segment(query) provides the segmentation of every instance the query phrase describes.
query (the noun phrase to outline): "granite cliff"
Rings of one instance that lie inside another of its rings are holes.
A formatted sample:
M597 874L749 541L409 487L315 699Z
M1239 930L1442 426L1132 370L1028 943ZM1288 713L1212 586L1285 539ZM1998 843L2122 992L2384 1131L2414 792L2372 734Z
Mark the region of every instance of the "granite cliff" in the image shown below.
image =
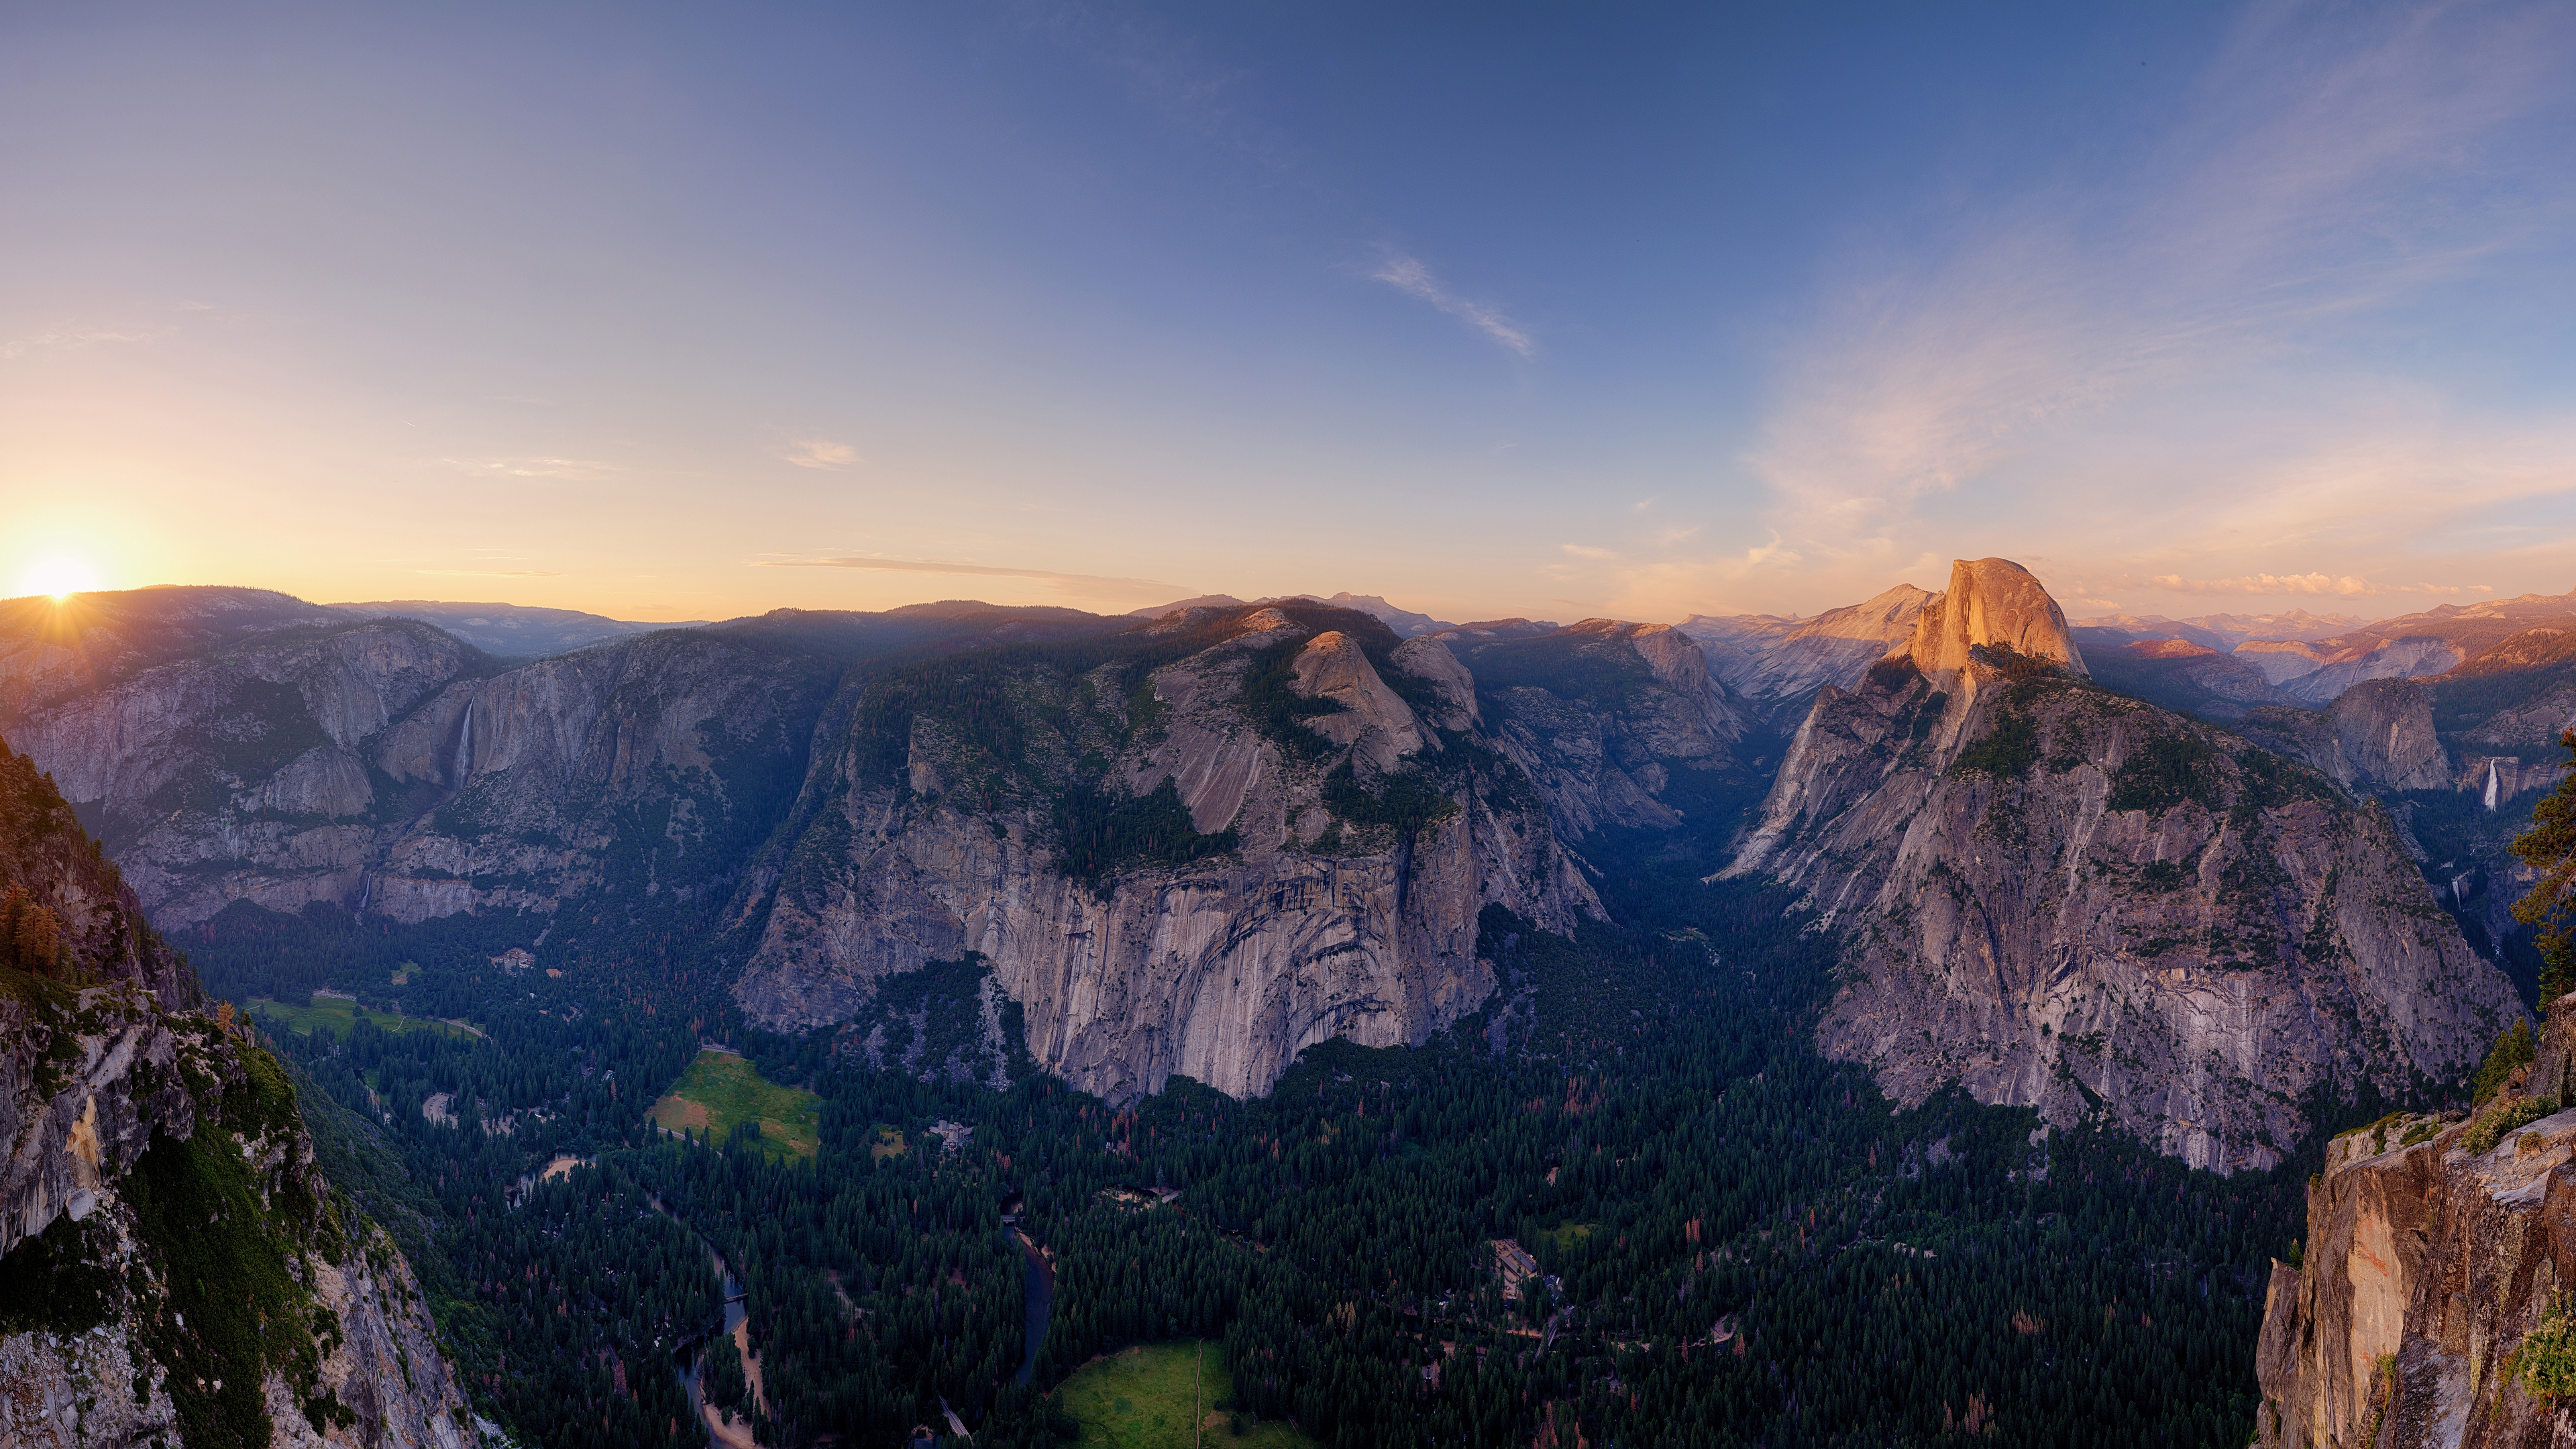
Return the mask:
M1898 584L1861 603L1825 611L1802 620L1757 615L1725 617L1694 616L1675 627L1703 643L1713 671L1730 691L1764 714L1801 716L1817 690L1828 685L1846 689L1855 686L1865 671L1892 648L1908 642L1926 602L1937 596L1912 585Z
M2435 728L2430 695L2420 683L2399 679L2370 680L2341 693L2320 712L2275 706L2252 710L2236 726L2239 733L2344 785L2367 790L2424 790L2452 788L2458 773Z
M772 827L802 777L813 729L844 673L862 659L1105 623L1071 611L931 605L877 615L779 613L705 628L652 633L509 669L432 626L404 618L360 621L257 590L159 589L18 604L0 622L0 732L21 743L103 838L156 922L173 928L204 922L238 901L287 913L320 903L408 922L475 910L554 912L565 901L614 885L653 897L726 896L738 866Z
M1674 829L1690 811L1713 811L1743 768L1736 755L1751 729L1750 710L1712 674L1702 646L1675 627L1592 619L1562 629L1519 621L1467 626L1438 636L1466 667L1501 748L1537 786L1560 838L1575 844L1602 827Z
M2368 1081L2395 1095L2420 1079L2453 1080L2519 1008L2503 974L2470 951L2432 898L2384 810L2354 802L2317 774L2209 726L2091 685L2059 611L2033 577L2004 560L1956 564L1948 592L1925 607L1910 645L1876 664L1856 691L1822 690L1727 874L1766 874L1796 885L1846 943L1845 979L1819 1032L1828 1053L1869 1064L1891 1096L1912 1103L1954 1079L1982 1100L2035 1105L2060 1124L2095 1110L2192 1164L2227 1170L2276 1163L2306 1129L2299 1099L2315 1090L2346 1096Z
M1030 1053L1074 1084L1117 1100L1156 1090L1176 1072L1237 1095L1265 1091L1302 1049L1335 1034L1369 1045L1417 1042L1481 1004L1495 982L1474 948L1481 907L1497 903L1563 930L1595 905L1517 769L1482 736L1474 687L1443 643L1398 638L1371 615L1292 605L1175 611L1143 628L1076 646L1009 649L871 679L809 774L789 835L755 871L733 913L749 957L734 993L752 1019L785 1029L831 1024L859 1013L885 978L974 952L1021 1009Z
M463 1445L477 1438L407 1263L390 1239L323 1179L284 1074L228 1009L202 1015L194 977L143 921L142 905L26 757L0 746L0 1142L0 1443L33 1446L172 1443Z
M2576 1110L2559 1110L2571 1096L2576 997L2557 1002L2534 1061L2515 1070L2495 1099L2473 1114L2397 1115L2331 1142L2323 1172L2308 1185L2306 1235L2298 1266L2275 1262L2258 1350L2258 1442L2268 1449L2322 1449L2326 1446L2545 1446L2569 1438L2567 1400L2576 1351L2565 1291L2576 1271Z

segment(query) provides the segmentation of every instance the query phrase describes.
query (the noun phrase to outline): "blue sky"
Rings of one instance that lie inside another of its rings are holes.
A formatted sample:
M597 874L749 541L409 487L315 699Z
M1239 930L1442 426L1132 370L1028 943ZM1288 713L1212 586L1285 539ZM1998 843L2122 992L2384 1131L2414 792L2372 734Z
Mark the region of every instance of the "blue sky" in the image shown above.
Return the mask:
M661 619L966 596L1119 610L1190 593L1358 589L1453 618L1817 610L1990 553L2031 563L2076 613L2328 608L2370 616L2576 584L2576 13L2565 5L1657 7L957 4L932 6L17 7L0 16L0 504L0 590L41 560L73 558L104 583L257 582L317 598L494 598Z

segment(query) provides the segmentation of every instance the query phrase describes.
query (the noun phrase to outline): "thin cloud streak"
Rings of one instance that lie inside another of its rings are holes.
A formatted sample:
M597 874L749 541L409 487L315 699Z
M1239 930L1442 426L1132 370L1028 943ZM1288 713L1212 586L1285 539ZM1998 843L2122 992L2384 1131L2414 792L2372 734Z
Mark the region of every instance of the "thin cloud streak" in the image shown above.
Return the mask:
M1131 592L1186 593L1185 586L1147 579L1091 575L1040 569L865 556L785 557L755 560L755 567L828 568L1021 579L1027 579L1094 592L1127 593Z
M1372 280L1386 283L1479 330L1495 342L1525 358L1535 355L1535 343L1528 333L1495 306L1454 296L1440 285L1422 261L1396 253L1370 274Z

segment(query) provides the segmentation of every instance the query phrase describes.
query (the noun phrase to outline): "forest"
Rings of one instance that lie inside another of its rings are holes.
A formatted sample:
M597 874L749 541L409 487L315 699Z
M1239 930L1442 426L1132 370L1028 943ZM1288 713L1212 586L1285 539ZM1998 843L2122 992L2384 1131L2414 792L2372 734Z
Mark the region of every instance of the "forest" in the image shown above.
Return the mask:
M1491 1006L1418 1050L1314 1047L1267 1098L1239 1102L1187 1082L1128 1105L1087 1098L1016 1057L1005 1088L873 1068L832 1033L792 1041L745 1029L685 929L589 938L560 979L491 960L535 933L508 919L403 927L317 908L295 918L236 915L197 937L197 965L218 994L277 998L327 982L385 1009L471 1021L481 1037L426 1031L270 1032L302 1077L326 1166L412 1253L479 1406L531 1444L697 1443L681 1372L718 1322L715 1252L742 1278L761 1395L722 1352L709 1369L709 1396L742 1407L763 1443L895 1442L954 1408L982 1444L1052 1444L1072 1427L1046 1391L1097 1353L1182 1336L1222 1345L1241 1415L1284 1420L1331 1445L1529 1443L1542 1432L1631 1445L1933 1442L1956 1432L2030 1445L2243 1443L2255 1406L2250 1354L2271 1257L2292 1254L2309 1160L2265 1174L2198 1174L2122 1138L1952 1096L1894 1111L1861 1070L1818 1057L1806 1029L1832 982L1831 948L1769 890L1699 882L1697 860L1661 841L1595 839L1617 921L1564 940L1489 909L1480 947L1504 981ZM651 1128L643 1114L706 1040L735 1044L768 1076L822 1095L822 1149L808 1160ZM1026 1262L1014 1229L1052 1255L1052 1311L1024 1386ZM977 963L925 971L924 989L971 1012ZM1536 1271L1507 1279L1497 1242L1527 1251ZM535 1170L564 1154L588 1162L542 1183ZM928 1129L939 1121L972 1128L953 1151Z

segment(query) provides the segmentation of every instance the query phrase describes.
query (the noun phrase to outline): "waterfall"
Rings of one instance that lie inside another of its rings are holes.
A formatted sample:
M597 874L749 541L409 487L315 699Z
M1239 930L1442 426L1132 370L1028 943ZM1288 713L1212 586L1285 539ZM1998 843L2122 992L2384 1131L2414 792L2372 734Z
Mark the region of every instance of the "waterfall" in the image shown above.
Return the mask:
M462 788L470 765L472 733L473 702L469 696L464 713L460 740L452 773L451 784L453 788Z
M2491 813L2497 809L2499 801L2499 779L2496 759L2491 758L2489 764L2489 775L2485 786L2483 803L2485 810Z

